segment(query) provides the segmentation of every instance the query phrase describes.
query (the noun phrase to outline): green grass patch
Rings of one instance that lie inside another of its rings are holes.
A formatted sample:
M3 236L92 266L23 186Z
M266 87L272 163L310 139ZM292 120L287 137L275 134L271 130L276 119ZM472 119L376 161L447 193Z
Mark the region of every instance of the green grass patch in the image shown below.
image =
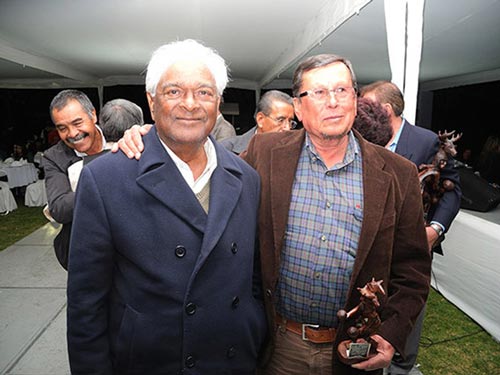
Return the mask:
M17 201L18 209L17 209L5 216L0 216L0 251L8 247L31 233L35 230L48 223L48 222L42 212L42 207L26 207L23 202Z
M417 361L420 365L420 371L426 375L471 375L500 374L500 343L496 342L493 338L471 319L432 288L428 299L427 308L420 345L419 355Z

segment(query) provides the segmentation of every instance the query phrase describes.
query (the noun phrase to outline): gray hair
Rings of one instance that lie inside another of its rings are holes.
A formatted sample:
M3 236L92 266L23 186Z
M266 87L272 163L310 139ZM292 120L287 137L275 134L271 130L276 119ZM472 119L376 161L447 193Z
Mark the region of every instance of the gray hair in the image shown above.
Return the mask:
M278 101L286 103L293 106L293 99L287 94L281 91L275 90L271 90L262 95L257 105L256 110L254 114L254 118L256 119L258 113L261 112L268 116L272 110L273 103Z
M142 109L137 104L125 99L115 99L107 102L103 107L99 116L99 123L107 141L116 142L121 138L126 130L136 124L142 125L144 122Z
M54 121L53 116L53 110L58 110L59 111L67 105L69 101L74 100L78 101L90 118L91 118L95 109L92 103L86 94L78 90L71 89L67 89L60 92L52 99L49 109L52 121Z
M294 73L292 85L292 89L294 97L299 97L300 92L302 85L303 74L311 70L329 65L336 62L340 62L344 64L348 69L350 73L353 86L357 93L357 83L356 78L351 62L345 58L337 55L331 54L320 54L318 55L312 56L306 59L299 64Z
M188 39L174 42L159 47L153 54L148 64L146 78L146 91L154 98L157 85L165 71L172 65L178 61L183 60L192 60L199 61L205 64L210 71L216 83L218 95L221 96L229 80L227 66L224 60L215 50L205 46L195 40Z

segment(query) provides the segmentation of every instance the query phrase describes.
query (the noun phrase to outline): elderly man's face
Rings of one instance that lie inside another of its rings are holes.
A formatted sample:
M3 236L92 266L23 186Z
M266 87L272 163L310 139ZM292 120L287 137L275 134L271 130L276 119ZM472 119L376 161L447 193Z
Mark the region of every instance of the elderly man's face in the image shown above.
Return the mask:
M52 118L61 140L69 147L83 153L90 155L100 152L102 148L101 135L95 125L97 121L95 109L90 116L77 100L69 100L65 106L59 110L55 109L52 112Z
M313 141L320 141L338 139L343 138L351 130L356 114L356 98L352 80L350 73L346 65L341 62L336 62L329 65L308 71L303 74L301 93L310 90L320 89L333 90L342 87L349 91L349 95L342 99L338 98L331 92L324 100L318 100L308 95L298 98L294 98L295 111L297 116L302 122L311 137Z
M271 110L269 114L264 114L263 112L259 112L256 117L257 125L262 133L271 132L281 132L286 130L290 130L290 121L293 121L295 116L293 106L285 102L279 101L274 101L271 106Z
M159 136L167 145L173 149L180 146L195 146L203 143L214 126L216 121L220 98L217 93L215 80L208 68L200 62L181 61L172 65L162 76L157 86L155 97L147 95L152 116L156 124Z

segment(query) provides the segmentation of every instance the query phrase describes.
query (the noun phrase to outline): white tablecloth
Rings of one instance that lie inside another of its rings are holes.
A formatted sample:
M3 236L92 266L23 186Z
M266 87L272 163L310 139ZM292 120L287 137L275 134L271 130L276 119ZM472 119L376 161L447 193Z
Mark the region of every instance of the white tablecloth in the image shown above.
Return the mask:
M47 205L47 198L45 184L45 180L40 180L28 185L25 192L25 205L29 207L41 207Z
M16 209L17 209L17 204L13 195L7 183L3 181L0 181L0 213L3 213L12 211Z
M478 217L469 211L461 210L455 219L449 231L443 244L444 256L434 255L432 268L433 272L432 283L433 287L442 293L446 298L474 320L488 332L498 341L500 341L500 225L495 222ZM500 216L500 206L488 214Z
M20 166L13 166L5 164L1 165L0 168L2 170L7 174L8 179L8 183L11 189L16 187L25 186L33 182L38 180L38 173L36 168L33 163L27 163Z

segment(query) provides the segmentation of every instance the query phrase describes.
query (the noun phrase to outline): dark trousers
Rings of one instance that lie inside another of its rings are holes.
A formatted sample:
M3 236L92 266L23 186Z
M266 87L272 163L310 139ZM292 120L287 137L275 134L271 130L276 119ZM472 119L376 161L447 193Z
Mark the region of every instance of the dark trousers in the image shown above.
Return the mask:
M418 353L420 339L422 331L426 307L426 304L415 321L415 325L406 342L405 355L406 358L404 358L400 355L395 355L388 369L388 374L393 375L401 375L408 374L415 365Z

